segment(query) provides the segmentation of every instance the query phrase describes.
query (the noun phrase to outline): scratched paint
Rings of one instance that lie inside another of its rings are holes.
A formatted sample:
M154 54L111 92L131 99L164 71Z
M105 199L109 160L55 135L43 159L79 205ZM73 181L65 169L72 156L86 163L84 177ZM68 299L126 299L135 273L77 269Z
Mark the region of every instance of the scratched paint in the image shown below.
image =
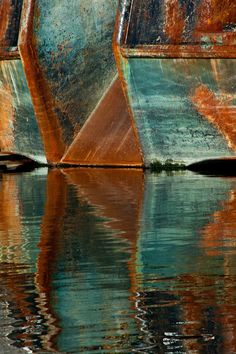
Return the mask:
M19 153L26 156L31 157L40 162L46 162L43 148L39 131L35 117L32 103L25 77L21 62L20 60L7 60L5 61L0 61L0 115L0 151L7 152Z
M114 47L119 73L130 105L131 111L138 133L146 166L155 160L163 161L170 159L179 162L190 163L206 159L229 157L235 157L236 151L236 133L235 128L236 106L236 89L235 78L236 62L233 58L235 54L231 49L235 45L236 4L226 0L222 2L211 0L205 2L201 1L178 1L174 0L154 2L150 1L134 0L131 7L131 1L120 1L117 24L115 28ZM199 36L200 27L202 32Z

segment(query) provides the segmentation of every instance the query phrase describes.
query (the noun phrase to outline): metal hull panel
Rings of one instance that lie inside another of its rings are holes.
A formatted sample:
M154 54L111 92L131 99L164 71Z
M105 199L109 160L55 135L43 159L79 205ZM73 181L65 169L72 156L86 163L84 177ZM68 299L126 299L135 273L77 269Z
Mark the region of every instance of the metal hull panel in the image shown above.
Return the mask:
M0 152L12 152L21 154L25 156L31 157L36 161L45 163L46 161L42 144L41 138L35 117L31 97L29 93L21 61L19 60L8 60L4 61L0 61L0 141Z
M100 129L95 143L93 139L95 128L92 124L90 132L86 136L89 141L83 142L80 150L80 138L85 126L94 115L94 111L103 113L104 111L98 107L103 103L103 97L116 75L115 62L112 51L112 36L115 20L117 0L93 0L89 3L83 0L74 1L69 5L67 0L50 2L43 0L26 0L24 3L19 43L19 48L32 98L37 119L44 143L45 151L49 163L97 164L116 165L129 164L129 150L124 150L125 159L114 154L114 159L110 159L110 151L105 148L101 159L97 157L86 159L92 150L100 150L104 147L103 140L111 138L109 130L107 137L105 131ZM116 152L121 141L133 128L127 110L123 107L122 122L127 121L123 126L122 135L115 136L114 141L119 145L114 147ZM114 127L114 132L119 131L119 118L114 114L105 117L105 124L102 115L100 116L101 126L109 124ZM134 146L130 149L137 150L135 139L130 139ZM124 97L121 103L125 105ZM121 91L118 95L123 95Z
M216 0L196 1L181 0L167 1L120 0L114 38L114 48L118 69L125 93L129 102L131 114L137 131L144 156L146 166L157 160L163 162L170 160L187 164L207 159L236 157L236 86L235 82L236 64L236 54L235 50L236 36L236 7L234 3L227 0L221 1Z
M235 127L236 107L235 102L236 85L234 73L236 69L236 60L194 59L139 59L131 58L124 62L124 76L128 86L128 94L144 155L146 165L156 160L164 161L168 159L189 163L204 159L224 157L231 157L236 155L236 136Z

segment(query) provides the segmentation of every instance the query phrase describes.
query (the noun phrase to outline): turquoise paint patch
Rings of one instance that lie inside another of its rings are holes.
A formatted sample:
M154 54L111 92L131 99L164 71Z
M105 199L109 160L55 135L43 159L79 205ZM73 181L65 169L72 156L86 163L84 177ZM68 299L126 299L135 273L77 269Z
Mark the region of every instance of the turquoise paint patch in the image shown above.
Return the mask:
M226 79L216 78L212 68L213 62L209 59L144 59L130 58L125 65L124 75L128 85L128 93L145 158L145 163L149 164L155 160L165 161L167 159L171 159L188 163L198 160L227 156L236 156L228 146L221 133L211 124L197 112L191 101L191 97L199 86L203 85L220 96L222 87L227 88ZM227 72L229 63L221 59L217 64L222 73ZM233 86L231 90L236 91L235 82L230 81ZM235 65L235 60L230 60L231 63Z

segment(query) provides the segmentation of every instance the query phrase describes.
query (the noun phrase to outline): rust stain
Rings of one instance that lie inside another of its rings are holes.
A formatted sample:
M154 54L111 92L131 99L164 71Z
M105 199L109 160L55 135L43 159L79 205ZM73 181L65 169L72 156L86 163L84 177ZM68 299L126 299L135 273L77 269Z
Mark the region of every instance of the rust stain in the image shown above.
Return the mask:
M165 20L164 31L171 41L171 43L181 43L182 39L182 35L184 30L185 24L185 13L181 7L179 3L179 0L166 0L165 3Z
M1 0L0 5L0 47L4 47L7 46L6 35L7 29L8 31L9 22L11 17L11 13L12 9L11 4L9 0Z
M69 148L62 160L63 163L68 163L86 165L127 165L142 166L142 160L141 156L129 115L119 79L116 79L95 110L80 131L72 144Z
M232 189L229 194L228 200L222 203L222 208L214 213L212 216L212 222L205 226L201 232L203 238L200 243L207 256L215 257L216 256L224 256L224 261L223 265L224 269L224 288L223 295L224 299L218 308L218 315L217 317L222 327L222 346L224 350L221 352L230 353L234 353L236 350L236 337L235 333L236 325L236 319L235 312L236 314L235 297L235 274L231 272L235 267L234 259L235 255L236 241L235 237L236 233L236 189ZM229 250L224 250L226 246Z
M197 11L197 18L198 20L196 24L194 34L195 38L200 36L205 33L216 33L220 32L227 31L227 25L236 24L236 5L235 1L229 0L205 0L200 2ZM233 34L235 40L235 33L231 31L231 35ZM228 33L230 36L230 31Z
M236 126L235 122L236 112L236 106L232 103L233 99L232 95L224 95L221 93L219 97L213 92L205 85L201 85L196 88L194 93L191 98L192 102L199 113L218 129L220 131L227 141L229 146L236 152Z
M14 129L13 125L14 121L14 110L13 99L10 86L8 84L4 84L0 80L0 151L8 151L10 152L14 150ZM0 64L2 68L3 72L4 70L4 64L2 61Z
M26 0L23 5L22 14L23 19L19 39L19 48L25 73L32 99L36 116L44 145L46 157L50 163L58 163L63 155L66 148L61 128L56 115L53 110L54 105L54 101L49 88L41 70L38 60L38 55L36 51L36 40L33 35L33 24L36 20L38 9L35 8L35 2L32 0Z

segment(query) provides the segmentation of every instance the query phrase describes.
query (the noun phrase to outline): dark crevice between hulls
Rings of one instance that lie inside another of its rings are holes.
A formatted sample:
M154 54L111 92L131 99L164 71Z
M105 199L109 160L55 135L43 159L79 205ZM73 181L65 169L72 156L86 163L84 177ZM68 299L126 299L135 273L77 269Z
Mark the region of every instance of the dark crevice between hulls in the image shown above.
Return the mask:
M20 155L16 154L0 153L0 173L9 173L24 172L28 172L32 171L36 168L41 167L42 165L35 161L25 156Z

